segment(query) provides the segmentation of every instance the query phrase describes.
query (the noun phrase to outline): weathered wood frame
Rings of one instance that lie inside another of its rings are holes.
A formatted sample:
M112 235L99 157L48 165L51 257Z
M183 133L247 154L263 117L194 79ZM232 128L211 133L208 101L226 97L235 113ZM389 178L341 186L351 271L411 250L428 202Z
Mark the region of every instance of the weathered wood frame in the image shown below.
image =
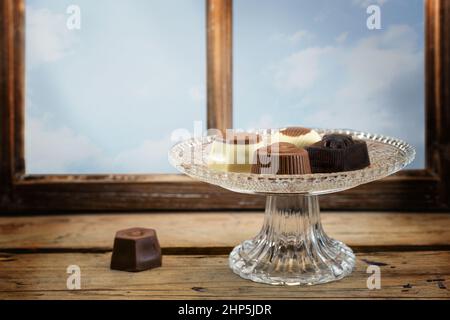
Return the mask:
M25 9L24 0L1 0L0 6L0 212L57 212L174 210L253 209L264 207L264 198L237 194L178 175L62 175L42 176L25 174L24 147L24 81ZM404 171L392 177L337 194L328 195L321 198L321 206L326 209L415 210L448 210L450 206L450 137L446 129L450 126L450 50L449 46L450 32L450 2L443 0L426 0L426 170ZM226 129L232 127L232 0L206 0L207 6L208 124L210 128Z

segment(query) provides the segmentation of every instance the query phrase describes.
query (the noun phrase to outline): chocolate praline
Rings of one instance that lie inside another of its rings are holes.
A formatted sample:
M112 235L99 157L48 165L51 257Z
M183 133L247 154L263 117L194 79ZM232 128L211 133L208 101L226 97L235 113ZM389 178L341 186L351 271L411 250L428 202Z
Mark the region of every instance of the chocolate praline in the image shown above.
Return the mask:
M269 146L258 149L255 153L252 168L252 173L257 174L272 174L283 175L306 174L311 173L311 168L307 151L302 148L298 148L294 145L289 143L276 143Z
M157 236L156 231L152 229L138 228L129 229L118 231L115 236L114 245L110 268L114 270L133 272L137 272L159 267L162 265L161 248Z
M361 140L354 140L350 135L336 134L330 134L323 137L321 141L314 144L306 148L308 153L313 173L327 173L347 171L360 170L370 165L370 160L366 142Z
M313 144L321 140L321 136L314 130L308 128L302 127L288 127L283 129L275 131L271 136L271 143L280 143L284 142L293 144L297 147L304 148Z
M214 170L226 172L249 173L251 172L252 161L254 152L262 145L262 138L259 134L244 132L227 132L226 137L219 136L215 138L211 145L210 153L207 160L208 167Z

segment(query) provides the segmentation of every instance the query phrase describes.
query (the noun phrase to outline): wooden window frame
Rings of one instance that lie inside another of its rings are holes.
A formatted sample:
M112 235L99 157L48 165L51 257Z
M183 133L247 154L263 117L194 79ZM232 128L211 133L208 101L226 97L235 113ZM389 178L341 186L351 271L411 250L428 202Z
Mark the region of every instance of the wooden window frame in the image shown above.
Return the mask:
M1 0L0 6L0 213L24 212L29 213L138 211L159 210L214 210L237 209L261 209L264 205L265 197L236 194L217 187L198 182L181 175L26 175L24 153L24 62L25 26L24 21L25 7L24 0ZM450 126L450 53L449 42L443 39L450 39L450 0L426 0L426 84L426 169L403 171L391 177L340 193L321 197L321 204L324 209L369 210L400 210L429 211L448 210L450 206L450 135L447 130ZM222 130L232 127L232 0L206 0L207 22L207 55L208 127Z

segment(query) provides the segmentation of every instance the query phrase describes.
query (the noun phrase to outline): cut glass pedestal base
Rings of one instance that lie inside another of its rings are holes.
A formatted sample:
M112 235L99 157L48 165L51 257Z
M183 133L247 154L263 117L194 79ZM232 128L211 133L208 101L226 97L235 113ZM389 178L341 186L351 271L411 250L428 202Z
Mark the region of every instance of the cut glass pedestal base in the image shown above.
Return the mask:
M243 278L257 282L275 285L312 285L325 283L341 279L351 273L355 264L355 257L351 249L341 242L328 237L323 230L321 223L318 196L288 195L269 195L267 199L264 227L254 239L245 241L235 248L230 255L229 262L231 269L237 274Z

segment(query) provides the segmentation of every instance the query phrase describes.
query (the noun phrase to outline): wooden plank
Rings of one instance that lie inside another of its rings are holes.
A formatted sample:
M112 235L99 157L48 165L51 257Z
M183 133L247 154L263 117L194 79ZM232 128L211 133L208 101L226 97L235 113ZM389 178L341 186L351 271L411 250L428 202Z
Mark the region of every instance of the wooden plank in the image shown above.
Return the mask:
M13 10L14 4L13 0L6 0L0 2L0 208L5 206L11 201L10 196L13 179L14 169L14 161L13 157L14 149L14 130L13 126L14 116L14 47L13 43L14 31L14 19Z
M277 299L340 298L368 298L372 299L383 298L437 298L450 299L450 252L391 252L381 253L359 254L356 269L353 274L341 281L323 285L308 287L277 287L258 284L244 280L233 274L227 266L227 256L164 256L162 268L135 274L109 270L110 253L98 254L82 254L76 253L46 254L3 255L0 259L0 299L189 299ZM67 274L65 269L74 263L81 268L81 291L68 291L66 287ZM368 276L366 272L368 264L378 264L381 269L381 290L368 290L366 285Z
M20 177L15 183L13 192L14 196L13 202L0 204L0 209L4 212L35 213L90 212L120 211L125 212L133 210L145 211L156 210L212 210L245 209L256 210L264 208L266 197L235 193L221 188L197 181L181 175L98 175L28 176ZM445 206L440 206L438 194L439 178L422 170L404 171L391 177L339 193L321 196L320 200L322 209L359 210L421 210L427 212L434 210L446 210Z
M426 87L426 122L427 132L426 139L427 153L426 158L427 166L440 180L437 196L439 196L439 202L448 207L450 204L450 136L447 131L450 123L450 43L448 40L450 36L450 2L445 0L428 0L426 4Z
M17 0L12 3L14 3L14 38L13 36L14 44L14 67L14 114L13 125L14 129L13 133L14 145L14 175L16 176L25 174L25 63L21 63L25 60L25 47L23 44L25 41L25 0Z
M253 237L261 228L263 221L263 212L242 213L210 212L208 213L161 213L157 214L77 215L23 217L0 217L0 250L42 249L73 249L96 250L111 250L115 231L131 227L146 227L156 229L163 248L224 248L222 252L226 252L241 241ZM362 213L329 212L321 214L325 230L329 235L338 239L357 249L363 247L387 247L450 246L450 214L434 214Z

